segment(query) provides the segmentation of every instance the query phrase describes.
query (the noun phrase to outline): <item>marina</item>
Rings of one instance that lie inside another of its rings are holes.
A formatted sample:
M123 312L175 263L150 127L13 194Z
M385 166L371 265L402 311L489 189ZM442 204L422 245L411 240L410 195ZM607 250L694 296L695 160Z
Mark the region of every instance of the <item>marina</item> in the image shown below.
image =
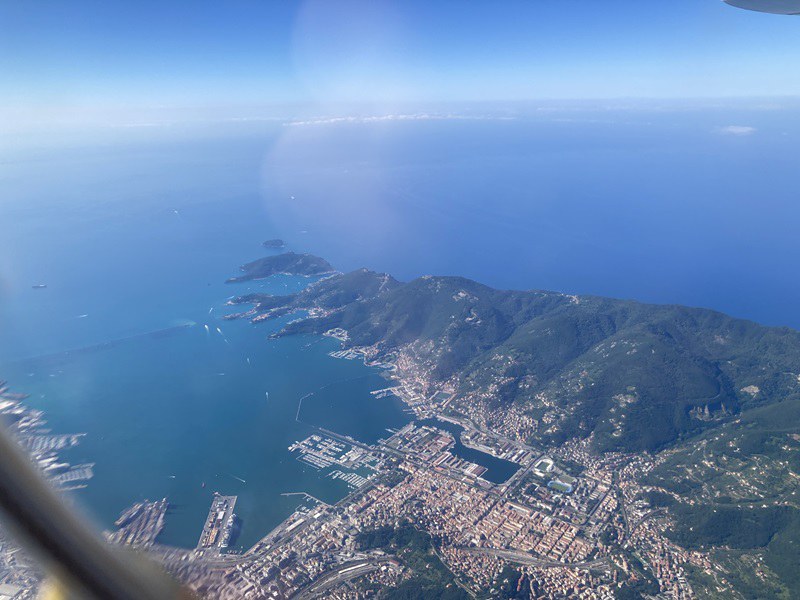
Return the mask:
M94 476L93 463L86 463L73 465L61 458L61 452L77 446L85 434L54 434L50 431L43 411L32 408L23 402L29 396L11 391L5 381L0 381L0 417L7 425L22 447L28 451L37 467L55 488L65 491L84 488L86 482Z
M294 443L288 448L290 452L298 452L297 459L317 469L322 469L336 465L348 469L356 469L365 467L377 470L381 463L380 459L361 447L334 439L325 435L314 434L305 439Z
M394 396L398 395L399 386L395 386L387 388L381 389L370 392L371 395L377 398L385 398L389 396Z
M254 328L246 322L233 322L222 329L233 345L227 346L210 320L208 338L202 323L209 306L204 300L199 310L180 319L194 318L198 326L169 329L169 335L129 337L118 343L89 352L62 354L21 362L5 370L3 374L26 384L20 390L6 390L0 402L0 410L21 423L30 447L40 450L41 468L63 489L76 490L75 499L95 516L103 529L113 531L121 511L138 501L168 497L172 507L157 543L195 549L215 490L224 495L238 495L235 513L242 519L228 550L249 547L296 509L301 498L280 496L281 492L303 490L324 502L334 503L347 493L350 483L327 476L332 468L368 477L370 465L379 466L379 458L345 438L307 461L324 460L314 467L287 448L314 435L335 439L310 424L296 421L299 399L308 395L301 408L301 419L351 435L363 443L388 435L385 429L399 426L406 418L395 399L376 400L369 392L386 386L386 380L358 361L335 361L328 356L336 340L297 338L263 341L270 324ZM22 415L14 391L28 392ZM47 417L46 428L32 427L40 412ZM196 391L187 394L185 381L197 381ZM153 426L151 415L158 410L164 421ZM136 431L136 454L131 452L131 431ZM274 283L280 290L288 277ZM334 402L333 420L326 412ZM119 369L119 365L134 365L136 369ZM65 446L61 451L45 450Z
M351 473L353 472L346 473L339 470L334 470L329 475L329 477L335 480L337 479L345 482L352 488L356 489L362 487L370 480L356 473Z

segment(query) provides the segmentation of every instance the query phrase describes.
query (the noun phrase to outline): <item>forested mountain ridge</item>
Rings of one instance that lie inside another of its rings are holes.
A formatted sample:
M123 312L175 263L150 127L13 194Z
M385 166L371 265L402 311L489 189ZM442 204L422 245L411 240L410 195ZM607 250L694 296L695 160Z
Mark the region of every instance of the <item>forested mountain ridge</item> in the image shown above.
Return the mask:
M363 270L327 277L293 296L246 295L238 301L254 304L257 313L274 315L310 309L311 315L288 324L278 335L325 332L337 328L347 330L347 347L370 347L377 358L404 355L412 358L432 390L445 383L457 393L450 410L488 421L509 410L523 413L534 423L526 435L553 444L575 437L592 436L598 450L653 451L731 419L744 410L787 400L800 401L800 333L786 328L767 327L710 310L550 292L497 290L460 277L423 277L404 284L386 275Z
M358 348L368 359L394 364L395 376L423 399L424 410L469 421L478 429L548 447L554 454L587 441L595 456L621 457L622 463L644 457L651 468L634 477L636 491L625 500L639 505L640 513L668 515L667 535L682 548L697 550L712 558L716 572L684 565L695 590L704 598L794 598L800 586L796 570L800 551L800 332L785 328L767 327L711 310L551 292L497 290L461 277L422 277L403 284L388 275L362 270L325 276L294 295L247 294L230 302L254 306L244 314L256 320L296 314L275 336L309 333L335 335L346 348Z

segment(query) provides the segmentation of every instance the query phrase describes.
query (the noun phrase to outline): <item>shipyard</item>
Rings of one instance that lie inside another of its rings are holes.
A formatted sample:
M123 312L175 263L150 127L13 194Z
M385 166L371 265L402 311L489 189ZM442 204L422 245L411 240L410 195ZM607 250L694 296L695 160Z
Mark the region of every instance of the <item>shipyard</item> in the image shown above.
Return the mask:
M197 546L197 550L220 552L228 548L233 537L236 517L234 509L238 496L224 496L215 492L213 500Z
M153 545L164 527L166 514L169 506L167 499L163 498L162 500L153 502L148 500L137 503L125 510L115 522L118 530L106 535L110 542L119 544L146 548Z

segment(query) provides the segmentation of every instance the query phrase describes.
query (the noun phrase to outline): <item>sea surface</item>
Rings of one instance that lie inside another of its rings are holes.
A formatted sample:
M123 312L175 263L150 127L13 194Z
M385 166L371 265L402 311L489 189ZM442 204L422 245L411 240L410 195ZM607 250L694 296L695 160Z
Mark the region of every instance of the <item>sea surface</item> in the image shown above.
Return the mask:
M545 113L501 119L456 119L296 125L269 122L129 129L0 149L0 376L46 412L53 431L88 433L68 457L73 462L95 462L96 477L73 496L105 528L121 511L137 499L168 497L174 505L162 541L194 546L214 490L238 495L243 528L238 544L247 547L291 512L299 499L282 493L302 491L333 501L348 490L293 458L286 448L319 424L370 442L409 419L397 399L375 399L368 392L385 384L376 370L328 356L334 340L302 337L267 339L279 324L221 321L227 297L251 290L285 293L308 284L303 277L278 277L250 284L224 284L241 264L265 254L261 241L281 236L291 250L318 253L343 270L366 266L406 280L425 274L458 274L502 288L547 289L709 307L772 325L800 326L800 279L795 278L800 218L795 179L800 167L798 110L708 109L698 110L616 110ZM313 392L302 411L297 422L299 399Z
M505 482L519 470L519 466L513 462L498 458L489 454L464 445L461 440L461 433L465 430L462 426L452 422L439 419L426 419L418 421L420 425L429 425L451 433L455 441L452 451L454 455L473 463L478 464L487 469L482 478L497 484L501 484Z
M237 545L246 549L287 516L303 498L290 493L304 492L331 504L348 493L347 484L327 477L331 469L319 471L295 459L287 450L292 443L316 432L312 425L322 425L370 443L390 435L388 428L400 428L410 420L398 398L374 398L369 392L387 385L376 370L354 361L337 360L327 355L339 345L329 338L299 336L269 341L265 336L286 320L255 328L246 321L221 322L208 315L200 322L134 336L110 343L11 363L4 368L4 376L31 396L27 403L46 411L48 421L56 431L88 433L78 446L61 455L73 464L95 462L95 475L85 488L71 495L90 512L100 527L109 528L122 509L139 499L168 497L171 507L161 542L187 547L195 546L214 491L238 496L236 511L242 522ZM317 394L321 404L335 402L341 414L350 416L342 427L317 408ZM301 397L305 396L301 422L296 419Z

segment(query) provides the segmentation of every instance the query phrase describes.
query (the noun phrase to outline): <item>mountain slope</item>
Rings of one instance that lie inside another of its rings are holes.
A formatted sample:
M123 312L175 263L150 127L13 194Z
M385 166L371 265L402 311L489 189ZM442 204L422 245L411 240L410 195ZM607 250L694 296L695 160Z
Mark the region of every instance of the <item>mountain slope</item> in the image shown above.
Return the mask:
M406 356L431 391L446 385L458 392L449 409L476 418L493 413L522 412L535 422L527 435L551 443L592 435L598 450L653 451L729 420L744 410L787 400L800 401L800 333L784 328L770 328L708 310L538 291L500 291L459 277L425 277L403 284L383 274L362 270L323 279L293 297L242 297L239 302L255 304L256 312L278 314L310 309L313 315L288 324L280 335L307 332L321 333L340 327L348 332L347 347L369 347L374 357Z

